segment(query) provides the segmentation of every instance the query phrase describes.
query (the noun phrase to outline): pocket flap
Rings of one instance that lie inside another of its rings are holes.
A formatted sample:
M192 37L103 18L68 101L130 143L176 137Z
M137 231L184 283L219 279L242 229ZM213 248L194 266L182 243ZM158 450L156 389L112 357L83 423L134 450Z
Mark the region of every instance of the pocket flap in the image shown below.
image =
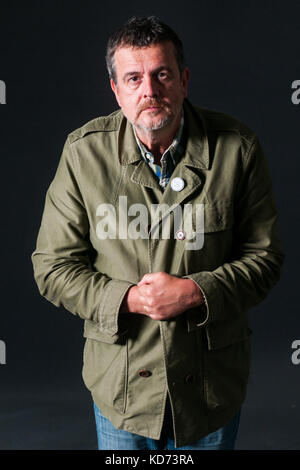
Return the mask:
M96 323L86 320L84 323L84 332L83 336L86 338L94 339L95 340L106 343L113 344L118 342L121 343L124 338L124 336L127 332L129 330L125 330L120 333L116 334L112 336L106 334L100 331L97 323Z
M206 334L208 345L208 349L211 350L222 348L230 345L240 341L247 340L252 333L252 330L247 326L239 324L231 324L223 322L219 323L216 322L206 325Z

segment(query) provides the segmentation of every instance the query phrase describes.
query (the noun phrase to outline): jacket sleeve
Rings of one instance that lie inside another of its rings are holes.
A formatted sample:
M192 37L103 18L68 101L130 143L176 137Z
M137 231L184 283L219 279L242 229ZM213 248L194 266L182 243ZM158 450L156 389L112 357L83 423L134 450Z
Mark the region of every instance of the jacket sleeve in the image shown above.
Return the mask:
M32 257L34 276L40 292L44 297L58 307L63 306L72 313L82 318L96 323L101 333L110 337L118 334L118 319L119 309L126 292L134 284L122 280L112 279L92 269L91 262L93 254L93 248L89 240L89 221L81 193L78 184L78 180L70 144L67 139L65 144L56 174L47 191L45 205L35 251L33 252Z
M248 152L245 157L243 175L239 182L235 197L232 256L229 260L212 271L203 271L184 276L193 280L200 288L204 295L206 307L201 310L201 314L197 320L194 314L190 320L190 329L203 326L212 322L222 321L229 317L234 318L246 312L252 307L260 303L279 279L281 266L284 260L284 254L279 236L278 221L270 175L267 160L257 138L254 137Z

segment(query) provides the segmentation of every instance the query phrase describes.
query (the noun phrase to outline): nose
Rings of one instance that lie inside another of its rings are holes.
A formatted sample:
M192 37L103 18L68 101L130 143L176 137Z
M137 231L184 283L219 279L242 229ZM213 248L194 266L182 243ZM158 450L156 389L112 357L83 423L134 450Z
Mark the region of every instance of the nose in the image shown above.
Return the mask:
M143 92L144 98L153 98L158 96L159 94L159 88L158 84L153 76L150 75L145 77L144 78L143 84L144 86Z

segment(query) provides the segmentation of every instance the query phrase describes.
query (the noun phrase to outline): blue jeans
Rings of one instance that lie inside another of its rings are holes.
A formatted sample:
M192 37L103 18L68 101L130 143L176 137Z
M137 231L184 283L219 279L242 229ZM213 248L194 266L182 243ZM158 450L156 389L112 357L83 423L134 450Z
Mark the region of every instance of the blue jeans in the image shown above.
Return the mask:
M174 443L172 419L170 406L167 400L167 405L164 422L160 439L156 440L142 436L123 430L119 430L114 427L107 418L103 416L98 406L94 403L95 418L99 450L191 450L233 450L238 430L240 416L240 412L229 422L225 426L197 441L185 446L175 448Z

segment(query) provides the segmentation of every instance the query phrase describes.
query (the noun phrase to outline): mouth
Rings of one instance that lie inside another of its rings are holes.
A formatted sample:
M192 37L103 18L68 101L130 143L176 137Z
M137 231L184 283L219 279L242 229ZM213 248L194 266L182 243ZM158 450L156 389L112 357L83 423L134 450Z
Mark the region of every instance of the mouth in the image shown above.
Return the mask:
M151 111L149 112L153 111L156 111L160 109L162 109L162 107L160 106L150 106L146 108L144 108L144 111Z

